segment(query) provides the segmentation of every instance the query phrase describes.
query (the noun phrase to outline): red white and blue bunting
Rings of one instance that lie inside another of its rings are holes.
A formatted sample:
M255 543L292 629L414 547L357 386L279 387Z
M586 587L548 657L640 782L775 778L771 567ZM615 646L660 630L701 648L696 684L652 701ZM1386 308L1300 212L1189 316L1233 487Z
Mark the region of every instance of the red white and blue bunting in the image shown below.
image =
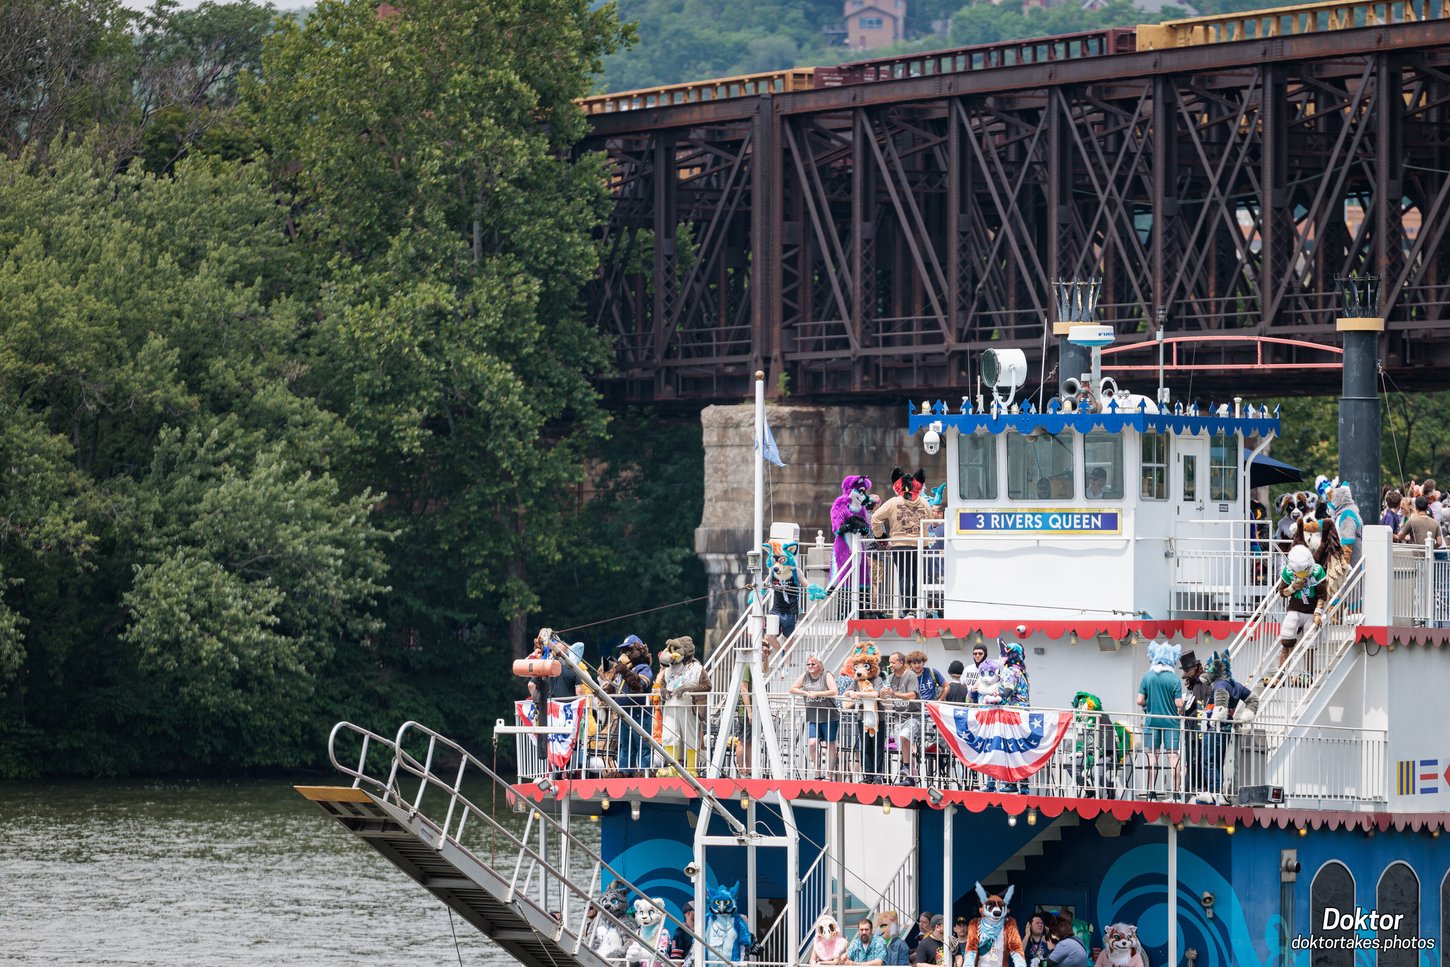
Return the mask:
M582 724L585 720L589 701L587 697L568 700L549 700L547 726L557 727L559 731L548 733L548 759L551 766L562 768L569 764L576 745ZM531 700L516 701L516 713L522 725L535 725L535 703Z
M1021 708L993 708L969 707L928 702L926 707L946 745L969 768L1001 781L1019 782L1027 779L1044 767L1066 734L1073 714L1067 711L1050 712Z

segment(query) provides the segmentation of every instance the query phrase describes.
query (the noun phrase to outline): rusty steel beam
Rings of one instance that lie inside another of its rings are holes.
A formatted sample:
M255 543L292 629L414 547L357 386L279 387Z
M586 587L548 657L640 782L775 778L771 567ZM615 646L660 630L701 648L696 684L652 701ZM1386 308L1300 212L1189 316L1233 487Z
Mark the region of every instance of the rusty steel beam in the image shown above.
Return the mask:
M1101 314L1125 345L1151 339L1159 306L1172 334L1258 334L1333 343L1334 278L1350 272L1382 274L1387 331L1381 348L1389 371L1403 386L1429 382L1450 357L1450 20L1007 67L596 116L583 150L603 150L614 163L616 209L601 236L604 266L589 294L589 312L616 346L618 379L604 386L616 400L737 399L758 367L795 398L898 397L972 389L976 353L987 346L1024 348L1037 364L1044 350L1053 276L1102 278ZM1196 343L1192 392L1255 391L1224 369L1256 359L1228 343L1217 349ZM1334 378L1311 368L1273 375L1272 390L1334 389ZM1271 363L1295 364L1297 350L1277 345Z

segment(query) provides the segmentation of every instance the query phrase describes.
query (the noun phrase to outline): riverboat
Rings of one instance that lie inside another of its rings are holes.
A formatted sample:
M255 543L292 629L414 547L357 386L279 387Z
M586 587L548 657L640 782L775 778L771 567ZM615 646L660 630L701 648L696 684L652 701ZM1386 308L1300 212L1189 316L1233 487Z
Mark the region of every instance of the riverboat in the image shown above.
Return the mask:
M945 452L949 473L938 511L909 539L850 538L844 562L823 538L801 543L798 522L756 520L756 548L745 550L758 594L702 662L703 689L623 707L583 669L590 695L551 703L547 726L524 703L497 736L512 743L517 772L500 776L478 754L415 722L386 737L343 722L330 738L331 760L352 785L300 790L525 964L601 966L668 959L781 966L810 962L818 918L829 914L850 938L859 922L893 910L909 925L921 910L977 918L980 890L1010 897L1013 918L1065 914L1090 948L1102 948L1108 924L1134 924L1142 963L1158 965L1437 965L1450 914L1450 752L1439 708L1450 679L1450 563L1367 525L1352 564L1298 643L1282 648L1284 549L1252 511L1252 491L1279 426L1278 414L1240 400L1207 406L1121 391L1096 370L1044 402L1014 399L1010 382L1021 363L1006 355L988 370L1006 374L1008 395L909 402L902 430ZM1031 697L998 707L985 687L966 704L843 697L831 702L790 690L799 679L850 673L862 655L925 652L927 668L943 671L978 648L1026 667ZM1249 696L1205 716L1176 718L1171 737L1136 703L1154 645L1225 659ZM807 593L794 628L781 629L770 596L793 567ZM716 912L695 924L683 951L656 942L684 924L684 909L723 911L733 903L743 919ZM518 811L522 832L491 814L502 803Z

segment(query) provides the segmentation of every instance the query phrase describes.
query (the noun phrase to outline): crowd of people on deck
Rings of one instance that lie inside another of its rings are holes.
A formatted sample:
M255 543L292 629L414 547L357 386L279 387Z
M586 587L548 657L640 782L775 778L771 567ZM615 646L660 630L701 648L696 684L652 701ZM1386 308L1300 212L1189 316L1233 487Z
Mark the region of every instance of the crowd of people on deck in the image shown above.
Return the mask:
M807 655L802 672L785 687L798 700L791 716L776 722L799 728L805 778L917 785L955 769L951 754L936 738L923 713L923 702L1027 708L1031 701L1024 648L1002 640L994 657L979 640L968 662L953 660L943 672L930 666L925 651L902 649L879 655L870 641L851 654L840 668L827 667L822 654ZM637 635L628 635L595 671L599 686L617 702L623 714L599 706L590 711L580 738L584 772L639 777L667 773L674 768L658 750L661 745L675 762L694 773L713 735L728 727L734 768L743 774L751 771L756 729L748 667L730 718L718 723L707 721L712 685L690 637L671 638L656 656ZM1258 682L1239 683L1227 667L1206 669L1190 650L1174 668L1158 663L1140 684L1137 700L1146 722L1137 740L1148 755L1148 794L1177 797L1189 790L1221 790L1227 734L1238 716L1252 717ZM1321 476L1313 489L1286 494L1277 501L1278 522L1264 521L1262 544L1274 543L1285 563L1274 587L1287 601L1279 639L1282 667L1304 634L1334 614L1339 588L1360 555L1363 520L1350 487ZM914 549L924 521L941 518L940 501L925 493L923 472L908 475L898 468L893 475L894 496L883 502L874 497L868 477L847 477L832 512L838 570L851 556L839 542L857 533L878 540L900 539ZM1442 500L1434 479L1386 488L1380 520L1406 543L1444 545L1450 502ZM1082 714L1075 757L1084 773L1107 762L1120 765L1131 750L1135 736L1107 733L1111 724L1092 695L1079 692L1071 706ZM566 645L545 628L535 643L535 657L567 649L571 657L557 677L531 677L529 687L542 726L548 699L586 694L574 668L583 667L584 643ZM905 554L889 579L906 601L918 582L915 555ZM1026 791L1025 786L967 773L952 783L998 792ZM1307 658L1266 684L1308 685L1315 670ZM791 631L782 624L777 634L766 634L761 651L766 668ZM546 736L538 736L540 758L546 755ZM1100 724L1103 736L1086 735ZM860 580L882 579L862 572Z

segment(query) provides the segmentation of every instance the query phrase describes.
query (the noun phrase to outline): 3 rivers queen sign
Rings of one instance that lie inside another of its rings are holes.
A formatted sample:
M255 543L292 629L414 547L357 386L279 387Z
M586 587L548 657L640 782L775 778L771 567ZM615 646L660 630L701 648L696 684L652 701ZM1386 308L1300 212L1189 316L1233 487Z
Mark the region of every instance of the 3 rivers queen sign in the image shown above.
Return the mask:
M962 534L1009 534L1108 535L1121 533L1121 515L1119 511L1085 511L1079 508L1045 508L1028 511L982 510L961 510L957 512L957 533Z

